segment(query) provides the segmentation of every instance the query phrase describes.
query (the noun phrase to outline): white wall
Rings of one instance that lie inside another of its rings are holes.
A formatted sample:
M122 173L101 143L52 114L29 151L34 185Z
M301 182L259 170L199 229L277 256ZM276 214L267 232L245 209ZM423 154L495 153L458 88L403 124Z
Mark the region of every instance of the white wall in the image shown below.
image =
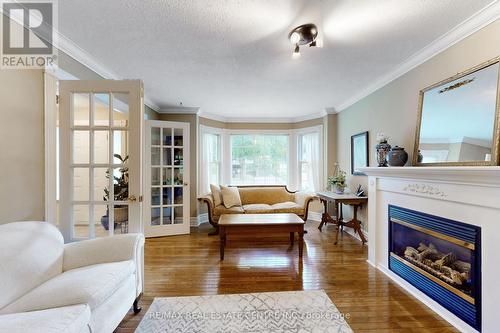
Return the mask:
M0 223L23 220L44 220L44 120L43 113L44 93L43 72L39 70L0 70Z

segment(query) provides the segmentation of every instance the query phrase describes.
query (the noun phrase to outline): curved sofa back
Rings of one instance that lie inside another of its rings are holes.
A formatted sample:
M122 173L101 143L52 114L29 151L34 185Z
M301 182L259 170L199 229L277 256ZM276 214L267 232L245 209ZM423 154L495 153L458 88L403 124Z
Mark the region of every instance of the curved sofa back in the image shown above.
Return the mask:
M238 188L239 192L242 203L242 205L253 204L267 204L271 205L275 204L289 201L293 202L295 199L295 194L287 191L286 186L242 186Z

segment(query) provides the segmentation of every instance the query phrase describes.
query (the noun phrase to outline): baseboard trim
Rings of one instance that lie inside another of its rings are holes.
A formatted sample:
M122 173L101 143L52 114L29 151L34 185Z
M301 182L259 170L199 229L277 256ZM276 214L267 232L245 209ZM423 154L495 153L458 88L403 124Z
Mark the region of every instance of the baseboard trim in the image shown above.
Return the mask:
M360 241L362 241L359 235L351 228L344 228L343 231L356 239ZM309 213L309 219L315 221L321 221L321 217L323 215L320 213ZM362 233L366 240L368 240L368 235L367 231L363 230L361 230ZM317 219L317 215L310 216L312 215L310 214L317 214L319 215L319 219ZM367 244L368 244L368 242L364 243ZM326 224L329 225L331 224Z
M210 222L209 221L208 218L208 213L203 213L205 214L199 214L198 216L190 218L190 226L193 227L199 227L201 224Z
M317 221L315 222L320 222L322 218L322 213L316 212L309 212L308 215L308 220Z
M360 241L362 241L359 235L353 230L355 229L349 228L344 228L344 232L348 234L356 239ZM366 231L365 230L361 230L365 239L368 239L368 235ZM368 244L368 242L364 243L367 244Z

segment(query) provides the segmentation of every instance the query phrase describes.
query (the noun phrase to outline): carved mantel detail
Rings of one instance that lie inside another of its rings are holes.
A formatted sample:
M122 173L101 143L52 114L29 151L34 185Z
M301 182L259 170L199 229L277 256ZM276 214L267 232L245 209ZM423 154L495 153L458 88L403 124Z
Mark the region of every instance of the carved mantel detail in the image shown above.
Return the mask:
M426 195L433 197L442 198L446 198L447 196L445 193L438 188L430 185L424 184L415 183L413 184L409 184L403 188L404 193L405 192L412 193L416 193Z

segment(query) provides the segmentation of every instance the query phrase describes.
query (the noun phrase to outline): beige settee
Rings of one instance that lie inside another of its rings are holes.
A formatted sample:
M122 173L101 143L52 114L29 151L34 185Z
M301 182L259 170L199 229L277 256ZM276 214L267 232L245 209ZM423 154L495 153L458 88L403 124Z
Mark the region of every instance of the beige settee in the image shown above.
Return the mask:
M214 205L214 200L212 194L208 194L197 199L202 203L206 203L208 208L208 217L210 223L216 230L210 234L218 234L218 221L221 215L226 214L258 214L281 213L295 213L306 222L310 202L315 198L313 195L301 192L291 192L284 186L238 186L239 193L241 198L242 206L227 208L222 204L217 206Z

